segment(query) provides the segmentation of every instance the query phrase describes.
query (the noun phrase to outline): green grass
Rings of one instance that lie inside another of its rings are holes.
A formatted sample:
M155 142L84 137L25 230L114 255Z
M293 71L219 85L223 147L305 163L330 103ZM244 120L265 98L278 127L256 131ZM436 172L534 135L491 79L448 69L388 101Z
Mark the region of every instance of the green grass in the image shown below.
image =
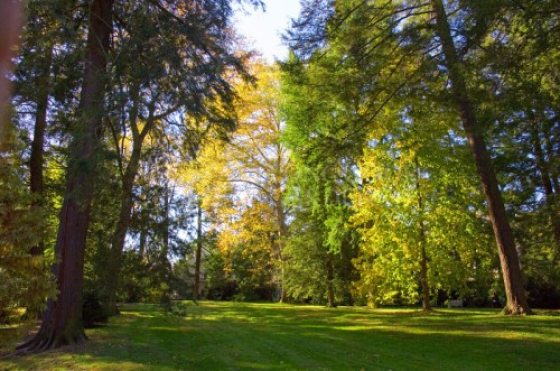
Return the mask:
M417 311L401 309L327 308L312 306L218 302L200 302L199 306L189 305L186 317L166 316L155 305L128 305L123 308L122 315L112 319L108 326L88 331L89 341L86 345L27 357L5 357L0 360L0 369L75 370L89 369L102 370L175 369L218 370L231 369L369 369L399 370L422 369L457 370L558 370L560 366L560 317L558 312L528 317L505 317L492 310L437 310L434 314L425 315Z

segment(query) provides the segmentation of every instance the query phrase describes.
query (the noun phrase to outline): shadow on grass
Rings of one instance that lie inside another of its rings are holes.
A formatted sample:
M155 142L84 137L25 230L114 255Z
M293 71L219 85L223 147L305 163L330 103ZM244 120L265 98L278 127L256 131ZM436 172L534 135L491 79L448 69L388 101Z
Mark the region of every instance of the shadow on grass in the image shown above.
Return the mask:
M199 302L197 306L189 306L186 317L165 316L154 306L125 306L121 316L112 320L108 327L91 330L88 334L92 340L87 346L22 358L12 358L6 361L6 368L35 369L63 368L74 369L234 369L456 369L534 369L551 370L557 368L560 352L560 317L536 317L518 318L498 316L493 312L443 310L430 315L408 310L371 310L363 308L348 308L328 309L317 307L257 304ZM0 370L4 366L0 360Z

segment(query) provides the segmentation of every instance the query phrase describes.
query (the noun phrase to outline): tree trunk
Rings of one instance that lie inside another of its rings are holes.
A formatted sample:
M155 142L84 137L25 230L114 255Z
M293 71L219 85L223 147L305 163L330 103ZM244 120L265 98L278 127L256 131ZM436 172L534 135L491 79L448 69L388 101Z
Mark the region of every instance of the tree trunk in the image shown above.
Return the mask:
M46 47L45 55L45 59L41 75L38 80L37 88L36 113L33 140L31 146L31 152L29 165L30 171L30 190L34 197L32 203L32 209L38 211L43 206L44 179L43 175L44 161L44 146L47 121L48 104L50 81L50 73L53 49L52 44ZM41 240L38 245L32 247L30 251L31 255L42 255L44 250L44 244Z
M422 310L428 312L432 310L430 299L430 290L428 278L428 261L425 246L424 227L422 224L421 229L422 238L420 242L421 244L421 250L420 273L420 279L422 294Z
M105 274L105 309L109 315L118 314L118 309L116 305L116 296L120 280L119 279L120 271L122 263L122 253L124 248L125 240L130 224L132 214L133 200L133 192L134 182L139 171L143 142L147 134L153 125L152 111L141 133L137 126L137 121L139 102L138 90L135 86L131 90L131 98L134 102L130 113L130 124L131 128L133 145L132 150L128 164L122 178L122 186L120 200L120 208L119 217L112 237L111 248L107 262Z
M285 264L283 256L283 252L288 228L286 224L285 215L284 209L282 205L282 201L281 199L276 202L276 207L278 230L278 254L280 265L280 302L287 303L287 295L286 291L284 287L285 279Z
M201 265L202 243L202 214L201 203L199 199L197 207L197 238L195 258L195 270L194 281L193 300L198 300L200 293L200 269Z
M474 156L477 170L481 179L488 206L489 215L493 228L498 249L507 301L504 313L509 314L530 314L531 312L527 302L523 286L519 261L512 232L509 223L493 166L481 129L477 123L474 109L467 91L463 67L460 61L450 32L450 28L444 6L441 0L431 0L432 8L436 18L436 31L441 43L449 78L452 85L452 95L458 108L471 150Z
M551 181L555 195L559 195L560 193L559 176L558 171L558 167L551 161L550 171ZM552 142L550 139L550 133L547 129L544 136L546 152L549 159L556 159L559 157L555 153Z
M165 194L164 207L165 216L164 214L163 239L163 246L161 254L162 261L167 261L167 257L169 252L170 232L169 230L170 226L170 207L172 200L173 195L175 190L170 190L169 185L169 180L166 180L164 190Z
M326 265L327 273L327 306L332 308L336 307L336 303L335 296L333 281L334 281L334 270L332 262L332 258L328 252L327 255L327 267Z
M432 311L430 300L430 289L428 277L428 259L426 249L426 230L424 220L423 200L420 188L420 170L418 161L416 158L416 171L415 175L416 179L416 185L419 219L419 231L420 257L420 283L422 295L422 309L425 311Z
M148 235L145 225L142 225L141 227L139 239L139 255L144 259L146 255L146 246ZM142 223L144 223L146 212L143 206L140 212Z
M536 162L536 166L540 174L541 181L545 194L545 199L554 238L556 245L556 252L560 251L560 219L557 214L558 214L557 196L554 191L549 169L549 165L545 159L542 147L541 140L539 136L538 124L532 111L528 114L532 119L531 132L531 136Z
M57 261L53 269L56 276L59 293L56 299L49 301L40 329L34 338L18 347L18 352L22 354L41 351L69 344L81 343L86 339L82 321L82 294L84 255L95 176L96 153L99 145L102 128L103 101L106 82L106 69L110 35L112 30L112 12L113 0L94 0L90 8L90 12L84 76L79 107L79 119L75 125L72 143L70 149L64 200L61 212L55 250Z
M130 225L133 202L133 196L132 194L135 178L138 172L141 151L141 147L134 143L130 160L123 178L120 200L120 208L119 217L112 237L111 248L107 262L105 277L106 302L105 305L108 314L117 314L118 310L116 306L116 295L119 283L119 277L122 261L122 254L124 247L125 239Z

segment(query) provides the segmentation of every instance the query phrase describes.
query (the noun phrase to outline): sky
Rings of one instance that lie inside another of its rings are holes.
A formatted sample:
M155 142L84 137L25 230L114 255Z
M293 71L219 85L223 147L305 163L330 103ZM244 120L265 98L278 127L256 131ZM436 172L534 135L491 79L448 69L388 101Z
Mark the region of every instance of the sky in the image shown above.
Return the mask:
M264 0L265 6L265 13L261 9L255 10L252 6L244 5L245 10L237 9L235 17L235 22L238 33L245 37L248 47L257 51L268 61L272 62L276 59L285 59L288 54L288 47L282 44L281 35L290 25L290 19L298 16L300 8L299 0Z

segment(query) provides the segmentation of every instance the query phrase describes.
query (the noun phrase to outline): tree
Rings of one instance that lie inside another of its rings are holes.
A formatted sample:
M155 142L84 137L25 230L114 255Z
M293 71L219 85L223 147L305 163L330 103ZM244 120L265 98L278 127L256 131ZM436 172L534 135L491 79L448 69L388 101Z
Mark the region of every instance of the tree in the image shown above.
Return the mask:
M54 267L59 293L56 299L49 301L40 329L34 338L18 347L20 353L38 352L68 344L80 343L86 340L81 319L81 302L85 245L95 178L95 159L100 139L106 78L107 57L112 26L113 0L94 0L89 9L89 24L85 60L85 66L78 120L74 125L66 182L66 190L59 223L55 253L57 261Z
M276 262L274 266L278 273L278 287L281 300L286 300L283 284L284 259L282 253L287 232L287 223L288 213L284 205L284 196L287 179L290 167L286 148L280 141L282 122L278 111L279 101L278 70L273 66L268 66L259 61L252 63L249 70L256 77L256 84L239 81L235 86L238 97L235 103L238 126L227 141L221 140L218 133L216 140L207 142L196 162L186 170L186 177L191 179L190 183L195 185L196 193L203 199L202 206L215 215L217 220L226 228L238 229L242 227L228 220L232 213L248 222L261 223L258 219L252 219L250 215L259 215L268 217L266 223L270 226L273 252L271 256ZM254 207L271 211L261 214L247 210ZM232 196L247 200L243 202L231 202ZM251 242L235 241L235 244L246 246ZM265 243L266 249L270 248L270 243ZM194 180L199 176L206 179Z
M522 282L520 266L513 235L506 213L505 208L491 159L487 149L486 143L477 120L472 101L469 96L461 64L451 34L446 11L441 0L432 0L431 4L436 17L436 32L440 40L448 73L452 86L452 95L459 111L468 140L475 159L476 166L480 177L487 200L488 210L493 228L499 253L507 301L504 312L508 314L532 314L526 299Z
M22 145L17 139L16 131L13 127L6 133L4 145L7 152L0 155L0 322L4 322L12 313L12 311L22 307L26 309L26 317L32 318L43 309L46 297L52 297L56 294L54 280L42 257L33 254L32 248L45 237L45 213L31 208L34 200L28 192L24 180L24 167L16 149Z
M373 131L368 147L359 163L359 172L363 182L353 190L351 198L355 212L351 220L361 235L361 254L355 261L360 273L360 279L357 284L359 291L373 305L403 301L414 303L420 298L424 310L431 310L431 296L439 290L468 297L472 295L469 285L474 283L487 289L481 295L486 299L490 287L493 265L490 249L489 230L485 227L483 198L474 181L476 174L463 139L448 129L454 112L436 110L435 104L420 99L402 107L391 105L382 116L385 128Z
M83 26L78 23L72 24L73 30L69 30L73 15L79 16L82 10L72 10L68 3L57 1L45 2L31 1L26 3L27 21L23 30L21 47L16 60L16 68L13 75L14 91L12 102L15 108L13 123L24 133L28 131L32 134L29 151L23 151L22 155L29 163L29 189L33 196L32 208L38 212L51 209L53 206L50 194L54 184L48 176L49 164L55 156L57 144L67 144L64 135L55 135L67 132L63 118L69 116L67 112L75 112L77 92L81 76L77 63L79 59L78 53L82 50L78 39L84 36ZM42 255L47 241L40 241L33 249L33 254ZM51 239L50 233L45 238Z
M503 20L495 26L497 38L485 38L477 57L485 63L493 62L492 84L501 92L491 99L496 122L492 127L488 142L494 157L497 171L504 190L503 194L508 210L519 253L530 306L538 307L559 305L560 289L556 283L555 273L558 269L559 227L557 196L558 185L557 158L554 152L558 142L557 130L558 124L557 107L558 91L556 84L552 83L555 78L556 61L554 55L558 53L557 33L553 31L559 15L551 1L543 1L538 3L518 2L519 8L508 11L508 20ZM484 79L486 75L479 73L476 81Z
M466 82L473 72L469 67L473 65L483 69L476 58L479 43L486 37L492 37L493 21L497 12L510 10L513 6L497 0L488 4L482 2L464 3L460 2L444 5L441 1L421 2L376 2L347 1L338 3L320 2L326 3L331 15L325 19L312 2L306 3L302 18L294 24L296 30L289 36L293 47L304 60L313 62L325 58L331 50L342 49L337 55L341 63L357 63L360 68L373 73L368 79L369 85L364 86L362 102L369 102L364 106L371 114L361 123L372 124L388 102L414 91L413 87L418 81L427 80L442 73L448 75L452 85L440 87L439 102L452 101L462 120L465 132L471 146L477 168L487 199L488 210L495 234L507 296L505 313L521 314L530 312L523 290L521 276L513 238L490 155L484 139L485 128L481 123L482 118L476 112L475 88ZM306 36L310 28L322 26L326 29L323 40L309 44ZM462 11L453 14L453 27L457 34L452 38L446 9L453 5ZM403 66L410 66L404 76L395 73ZM455 42L459 42L460 50L456 47Z
M227 128L232 127L234 122L230 114L233 95L227 75L237 74L245 75L243 53L234 54L231 33L226 29L231 11L227 2L217 8L209 2L189 9L189 1L183 3L176 9L172 10L160 4L139 2L121 12L121 16L129 21L121 25L118 56L115 67L119 82L113 94L115 98L115 125L111 126L115 147L120 157L122 180L120 208L120 215L114 230L111 252L108 257L105 283L109 310L114 311L120 261L131 217L134 183L143 155L143 145L148 135L157 129L163 135L180 135L192 147L196 147L207 129L197 125L202 121ZM184 120L185 127L172 128L172 117L179 113L188 118ZM138 58L147 44L151 46L151 55L144 58ZM131 149L125 146L126 140L131 140ZM120 120L120 129L116 124Z
M353 75L358 70L344 68L333 71L337 51L325 54L323 58L306 65L293 58L284 67L283 83L284 103L283 109L286 119L286 129L283 135L283 140L291 151L291 158L295 170L289 184L289 204L294 210L295 217L290 234L294 238L288 242L290 253L289 257L290 273L293 277L290 281L290 291L301 299L303 293L321 295L313 300L326 299L327 305L336 306L336 301L353 302L348 290L354 272L350 260L354 257L356 244L355 234L346 222L352 213L348 192L356 183L355 160L362 150L363 128L351 131L348 122L356 122L355 105L360 86L350 84L342 90L340 83L347 78L359 79L361 74ZM315 239L310 243L303 243L301 236ZM314 267L317 271L311 272L308 267ZM311 263L315 258L320 260Z

